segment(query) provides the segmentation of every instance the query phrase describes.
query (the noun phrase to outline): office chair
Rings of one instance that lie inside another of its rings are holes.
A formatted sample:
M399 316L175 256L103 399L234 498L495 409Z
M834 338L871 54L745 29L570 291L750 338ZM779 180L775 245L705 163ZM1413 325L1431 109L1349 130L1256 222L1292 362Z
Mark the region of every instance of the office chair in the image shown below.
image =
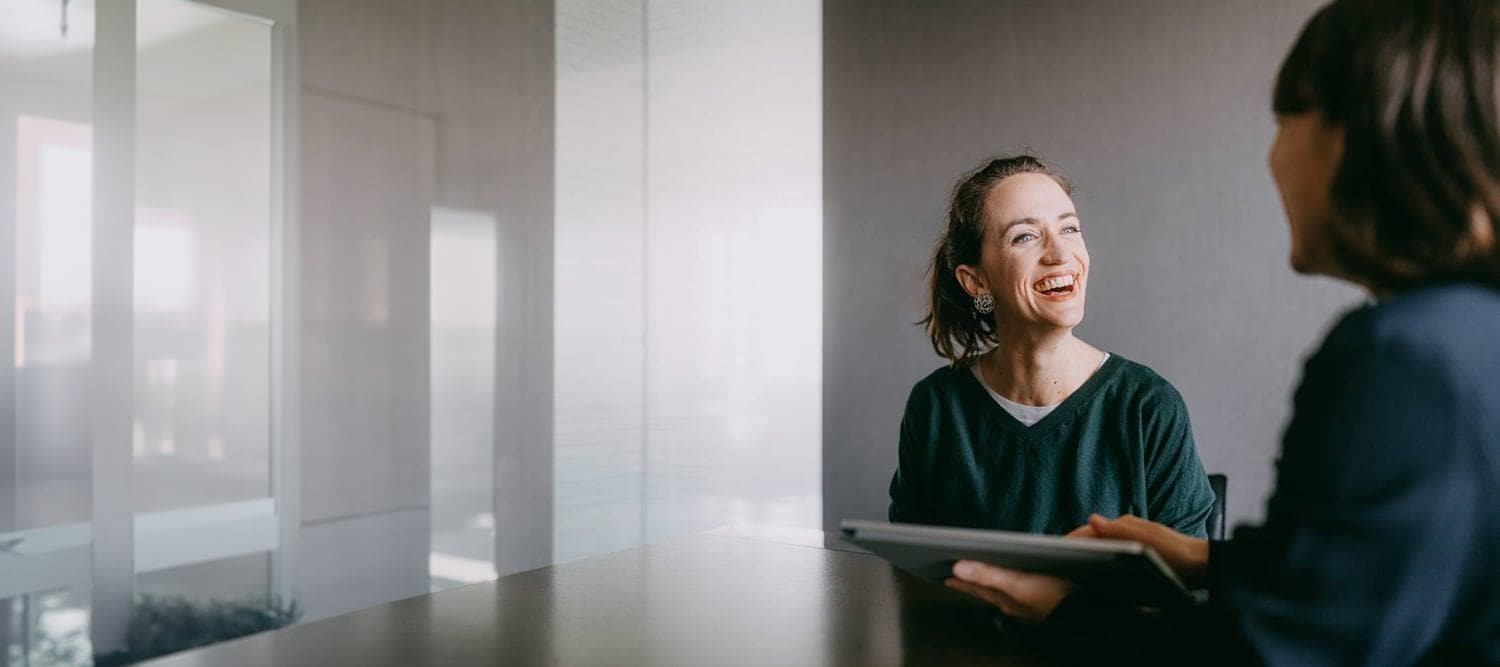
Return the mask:
M1206 523L1206 529L1209 539L1216 540L1225 540L1225 512L1227 493L1227 474L1208 474L1209 483L1216 497Z

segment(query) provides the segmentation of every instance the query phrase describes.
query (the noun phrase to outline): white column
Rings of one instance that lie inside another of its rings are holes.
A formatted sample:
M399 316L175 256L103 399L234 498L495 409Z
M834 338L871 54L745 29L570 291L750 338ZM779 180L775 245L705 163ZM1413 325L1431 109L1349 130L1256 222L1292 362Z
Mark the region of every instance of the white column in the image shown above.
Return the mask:
M130 616L134 584L131 421L132 411L134 167L135 155L136 8L134 0L96 3L94 63L93 117L92 349L91 360L93 577L91 635L96 655L123 648Z
M282 598L283 603L296 600L296 551L301 525L300 425L299 410L300 345L297 333L300 329L298 206L300 119L300 87L296 27L288 22L278 22L273 29L273 141L272 264L272 459L271 463L272 489L278 523L278 548L271 561L272 593Z

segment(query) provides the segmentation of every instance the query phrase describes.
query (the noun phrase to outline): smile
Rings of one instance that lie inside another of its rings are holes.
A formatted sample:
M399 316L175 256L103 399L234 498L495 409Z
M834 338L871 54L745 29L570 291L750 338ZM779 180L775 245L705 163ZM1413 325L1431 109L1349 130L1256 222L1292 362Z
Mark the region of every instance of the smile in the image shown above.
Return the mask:
M1066 274L1050 276L1034 283L1032 287L1037 292L1050 297L1064 297L1074 295L1077 278L1077 274Z

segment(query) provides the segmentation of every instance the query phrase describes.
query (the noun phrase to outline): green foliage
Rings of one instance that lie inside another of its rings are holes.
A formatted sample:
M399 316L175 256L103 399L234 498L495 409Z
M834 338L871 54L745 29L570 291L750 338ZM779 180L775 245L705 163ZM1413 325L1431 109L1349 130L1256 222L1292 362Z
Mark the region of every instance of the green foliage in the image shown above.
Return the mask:
M233 601L215 600L205 604L192 602L180 596L159 596L143 595L137 599L127 633L127 649L96 657L96 666L122 665L290 625L301 615L295 602L285 606L276 598L255 598Z

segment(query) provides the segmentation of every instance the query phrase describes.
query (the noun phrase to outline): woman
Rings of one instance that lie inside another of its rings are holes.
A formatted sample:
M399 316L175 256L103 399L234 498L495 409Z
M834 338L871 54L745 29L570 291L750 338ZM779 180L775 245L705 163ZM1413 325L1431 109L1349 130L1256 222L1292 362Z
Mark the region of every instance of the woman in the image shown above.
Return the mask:
M954 190L943 235L932 259L929 309L924 322L935 350L952 363L919 382L911 393L901 425L898 468L890 486L891 521L1049 533L1064 533L1097 512L1144 515L1189 535L1202 536L1215 498L1196 454L1186 409L1174 387L1143 365L1100 351L1072 333L1083 317L1090 263L1080 221L1066 182L1035 157L1024 155L993 160L964 178Z
M1137 540L1152 545L1183 577L1210 584L1209 609L1147 617L1115 609L1055 579L964 562L956 565L951 585L989 600L1014 617L1046 621L1043 627L1075 640L1066 645L1162 662L1223 663L1226 657L1275 664L1500 663L1500 424L1500 131L1496 93L1500 78L1500 5L1491 0L1337 0L1314 16L1283 64L1273 101L1280 128L1268 159L1292 229L1291 265L1299 272L1329 275L1367 288L1377 301L1344 315L1307 363L1295 400L1264 525L1219 544L1181 536L1150 520L1093 517L1079 535Z

